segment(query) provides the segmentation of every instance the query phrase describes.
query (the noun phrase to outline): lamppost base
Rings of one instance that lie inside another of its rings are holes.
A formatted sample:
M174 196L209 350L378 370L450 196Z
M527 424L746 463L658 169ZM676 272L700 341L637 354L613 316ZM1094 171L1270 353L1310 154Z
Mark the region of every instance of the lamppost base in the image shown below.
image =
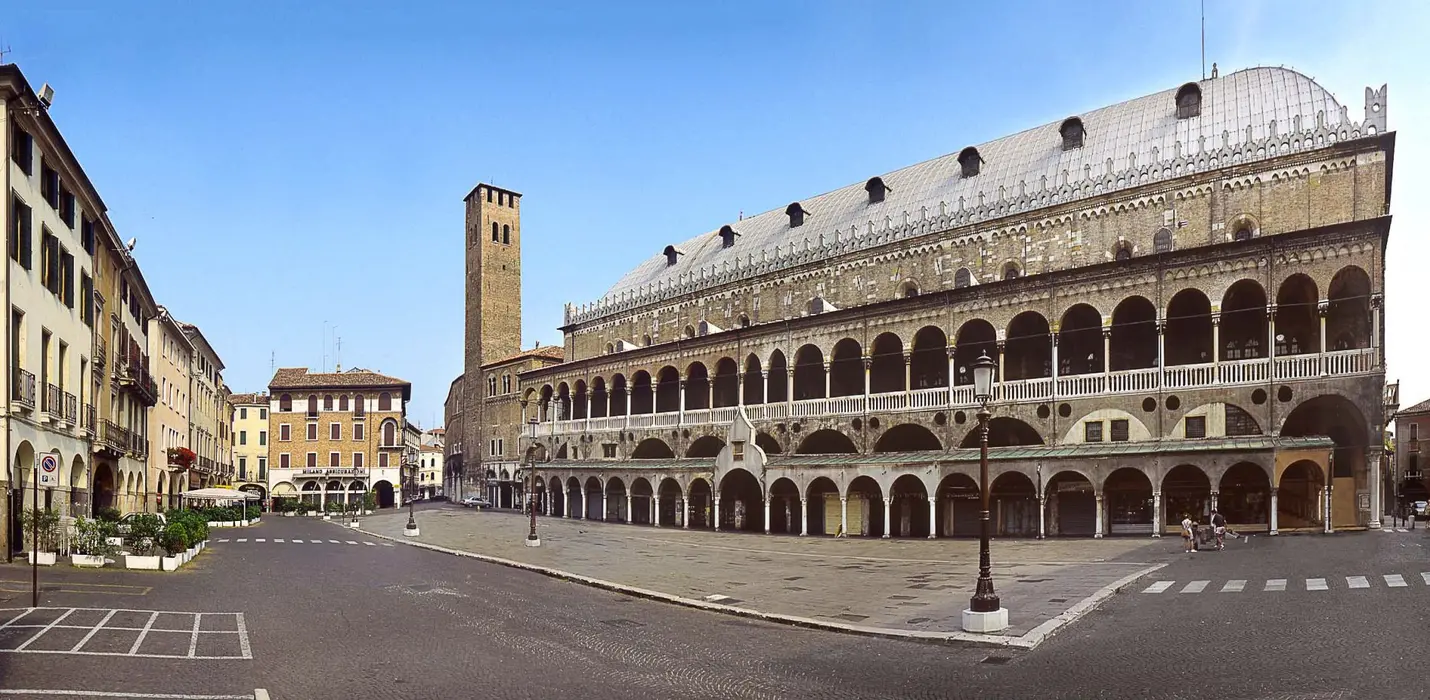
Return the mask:
M403 532L404 536L415 537L420 535L420 529L414 526L412 527L405 528Z
M970 609L962 610L962 628L965 632L976 633L995 633L1006 629L1009 625L1007 609L1001 607L994 611L988 612L976 612Z
M541 541L539 536L534 535L529 535L524 542L525 546L530 547L537 547L541 546Z

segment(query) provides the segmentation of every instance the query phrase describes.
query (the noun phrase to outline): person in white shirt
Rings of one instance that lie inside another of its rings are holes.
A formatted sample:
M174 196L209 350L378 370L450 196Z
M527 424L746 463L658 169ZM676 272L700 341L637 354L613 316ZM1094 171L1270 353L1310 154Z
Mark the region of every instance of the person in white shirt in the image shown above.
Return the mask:
M1181 523L1184 542L1184 552L1191 553L1195 551L1195 546L1193 524L1189 514L1185 516Z

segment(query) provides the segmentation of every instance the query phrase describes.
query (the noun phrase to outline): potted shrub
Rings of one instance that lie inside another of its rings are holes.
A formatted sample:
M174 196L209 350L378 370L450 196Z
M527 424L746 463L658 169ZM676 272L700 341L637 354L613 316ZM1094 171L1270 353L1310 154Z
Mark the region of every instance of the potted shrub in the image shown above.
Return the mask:
M155 551L159 544L163 531L161 523L157 516L148 513L136 515L131 521L129 535L132 545L132 553L125 556L125 568L132 569L159 570L161 566L160 557Z
M256 505L246 507L246 516L250 524L258 522L261 518L261 508Z
M71 566L100 568L106 565L108 556L114 554L116 547L111 543L103 522L81 517L75 521L75 534L71 541Z
M160 536L160 542L168 555L161 558L161 569L165 571L174 571L183 563L182 557L188 546L188 534L187 529L183 524L176 522L171 522L163 530Z
M331 515L336 514L341 515L345 510L345 504L339 501L332 501L326 504L326 512L323 519L327 520L331 518Z
M61 532L60 518L57 512L51 509L36 510L27 508L22 514L23 537L29 542L29 561L44 566L53 566L57 560Z
M377 499L375 493L369 491L364 494L364 502L363 504L367 515L372 515L375 511L377 507Z

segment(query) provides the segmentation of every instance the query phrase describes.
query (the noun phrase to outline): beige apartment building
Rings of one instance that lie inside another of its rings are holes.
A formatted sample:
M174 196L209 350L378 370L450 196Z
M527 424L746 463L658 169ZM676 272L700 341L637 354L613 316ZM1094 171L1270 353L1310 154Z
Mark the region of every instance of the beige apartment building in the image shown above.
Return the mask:
M185 490L188 474L175 460L176 455L171 451L189 448L190 358L195 351L181 327L164 307L160 306L157 315L148 322L149 353L153 375L158 387L158 401L149 414L149 434L152 445L148 458L149 480L164 507L170 508L179 506L178 494Z
M231 455L225 450L225 440L230 423L221 372L224 366L218 355L196 325L179 323L194 349L190 356L191 397L190 406L190 447L198 456L189 472L188 487L192 489L230 483L232 473Z
M237 489L258 494L266 503L268 496L268 416L270 397L265 393L231 394L228 400L230 413L233 417L230 433L233 437L233 462L235 469L233 484Z

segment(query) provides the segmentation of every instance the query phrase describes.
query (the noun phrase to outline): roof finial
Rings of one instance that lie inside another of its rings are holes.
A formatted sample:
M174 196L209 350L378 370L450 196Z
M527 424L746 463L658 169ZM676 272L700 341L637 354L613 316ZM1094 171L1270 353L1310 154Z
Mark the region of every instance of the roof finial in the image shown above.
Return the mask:
M1218 78L1218 70L1216 62L1213 62L1211 76L1212 80Z

